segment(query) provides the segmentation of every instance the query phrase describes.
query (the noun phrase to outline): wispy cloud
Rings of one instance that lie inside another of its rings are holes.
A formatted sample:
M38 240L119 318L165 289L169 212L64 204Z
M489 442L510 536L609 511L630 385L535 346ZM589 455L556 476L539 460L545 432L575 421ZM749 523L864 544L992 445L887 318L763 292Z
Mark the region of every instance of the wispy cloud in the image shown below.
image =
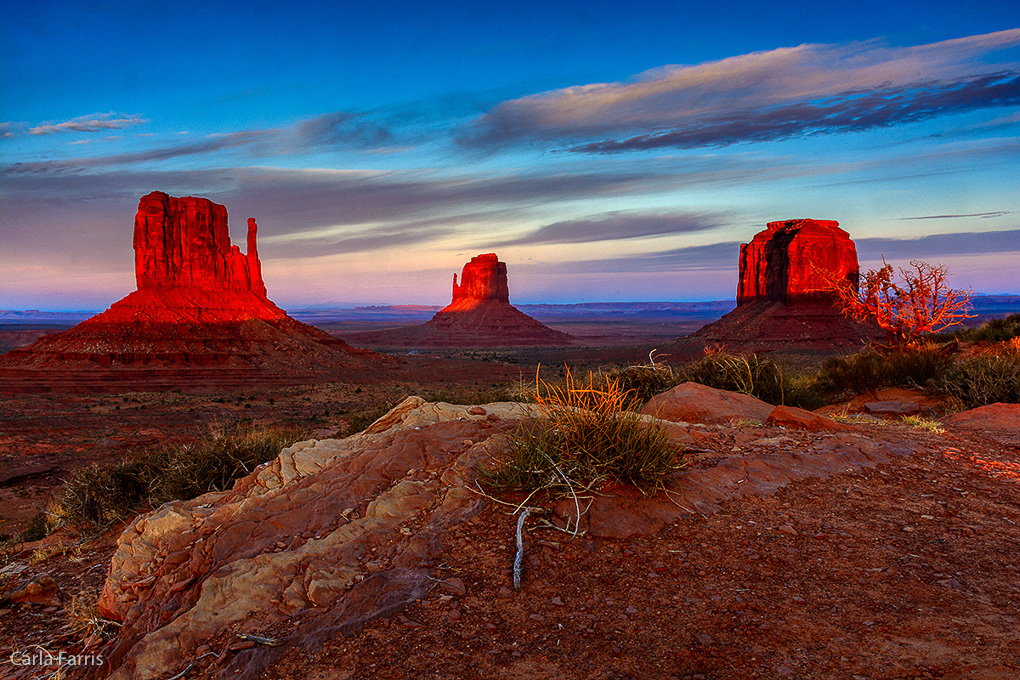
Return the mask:
M1020 28L914 47L888 47L874 41L844 45L811 44L748 54L696 65L671 65L643 73L628 82L602 83L573 87L504 102L491 109L463 131L458 141L466 147L483 149L518 143L539 142L577 152L606 152L666 148L718 147L743 142L767 141L814 134L850 132L920 120L947 113L1020 104L1020 64L986 64L980 60L993 51L1020 45Z
M961 218L995 218L1010 214L1010 211L995 211L989 212L970 214L958 214L938 215L918 216L904 217L898 219L902 220L923 220L938 219Z
M112 155L84 157L65 160L15 163L7 166L0 166L0 175L33 174L61 174L92 171L157 161L165 161L177 158L214 153L225 150L271 143L277 132L270 130L252 130L212 136L197 142L172 144L143 151Z
M103 114L98 113L74 118L60 123L48 123L29 128L28 135L46 135L71 132L86 133L122 129L147 123L147 120L138 115L127 115L110 112Z
M675 235L707 230L720 226L723 222L720 215L711 213L689 212L652 213L632 211L616 211L576 220L562 221L543 226L529 234L494 244L494 247L517 245L594 242L599 241L632 239L655 236Z
M392 144L394 140L391 130L359 113L344 111L338 111L314 117L298 123L294 129L297 144L304 150L324 147L335 148L352 148L375 149Z
M207 155L227 150L246 149L249 154L267 157L334 149L355 149L369 151L388 148L394 141L394 136L389 128L361 114L353 112L334 112L309 118L287 127L243 130L222 134L209 135L200 141L183 143L175 141L137 152L34 164L30 163L19 164L23 171L42 167L57 168L61 166L80 169L121 166L193 156ZM66 131L93 132L120 128L147 121L140 118L105 119L93 116L77 118L64 123L43 125L27 129L29 134L40 135ZM0 137L13 136L20 126L14 123L1 123Z
M897 239L875 238L855 239L860 260L877 260L884 256L891 259L913 259L946 256L1012 252L1020 250L1020 229L983 232L960 232L932 235L915 239Z
M202 195L227 206L234 224L251 215L259 220L267 253L274 252L279 256L314 256L430 242L458 230L466 240L477 241L480 224L504 223L529 211L537 204L553 204L591 197L624 196L674 189L679 183L695 183L699 175L682 176L651 167L642 171L532 172L513 175L480 173L442 176L418 172L295 170L275 168L221 168L194 170L79 172L61 165L26 168L17 164L0 170L5 190L0 203L0 213L4 214L8 251L31 252L73 249L76 232L65 227L84 211L103 214L104 221L91 233L97 237L100 230L110 244L131 244L125 236L138 198L156 188L178 195ZM715 175L708 172L705 181L715 181Z

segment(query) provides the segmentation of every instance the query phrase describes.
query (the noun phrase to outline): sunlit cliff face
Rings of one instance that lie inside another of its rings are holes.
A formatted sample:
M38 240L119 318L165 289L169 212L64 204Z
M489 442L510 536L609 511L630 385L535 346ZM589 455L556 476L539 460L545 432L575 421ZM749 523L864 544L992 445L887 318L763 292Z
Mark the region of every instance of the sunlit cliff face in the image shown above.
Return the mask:
M442 310L443 312L468 311L490 302L509 304L508 281L506 264L499 261L496 254L489 253L476 256L462 268L460 285L454 273L452 303Z
M786 303L827 298L831 299L831 293L826 292L827 280L850 280L856 287L859 276L858 258L854 242L835 220L793 219L782 221L769 222L767 229L758 233L749 243L741 245L739 266L740 276L737 293L738 306L756 300L766 300Z

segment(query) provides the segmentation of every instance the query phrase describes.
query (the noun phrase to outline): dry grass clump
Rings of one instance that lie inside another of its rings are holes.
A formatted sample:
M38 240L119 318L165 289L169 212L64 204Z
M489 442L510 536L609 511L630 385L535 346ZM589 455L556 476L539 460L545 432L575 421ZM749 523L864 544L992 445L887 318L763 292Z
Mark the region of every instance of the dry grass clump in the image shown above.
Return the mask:
M674 387L685 380L682 373L673 369L670 365L663 363L654 363L654 350L650 355L650 363L643 365L634 365L608 371L605 375L605 380L617 380L623 391L631 394L638 406L642 405L658 394Z
M648 494L660 488L672 473L682 466L682 449L671 441L663 430L646 424L633 410L638 401L632 392L624 388L619 379L590 373L585 380L576 381L568 368L562 384L553 384L537 379L534 400L546 409L546 416L524 426L511 436L507 449L492 469L482 469L483 480L491 487L502 490L532 491L546 489L567 493L594 489L608 482L630 483Z
M851 355L830 357L824 361L816 377L816 386L819 391L835 399L842 399L867 392L890 387L922 387L943 377L953 364L953 359L949 351L945 348L930 343L913 347L890 351L878 351L870 349Z
M282 449L300 439L297 431L286 429L248 428L231 433L216 435L198 444L164 448L155 452L135 455L115 463L93 464L77 471L66 481L53 511L56 519L83 534L92 533L129 516L140 508L151 509L173 499L189 499L210 491L223 491L235 480L252 472L255 467L276 457Z
M105 639L113 638L121 624L102 617L98 610L99 591L93 588L86 588L75 594L65 606L66 618L66 624L69 629L83 640L95 635Z
M770 404L794 406L809 409L816 408L824 403L820 395L814 387L812 377L787 376L780 364L773 359L755 354L747 355L733 355L718 349L708 349L702 359L686 365L679 371L680 381L689 381L715 388L747 394Z
M955 363L931 383L930 387L934 392L946 395L961 402L967 409L999 402L1008 403L1020 403L1020 355L1009 352L1007 347L1007 351L997 354L976 355Z
M903 416L902 422L907 425L916 429L922 429L937 434L943 434L945 430L941 423L936 420L916 415Z

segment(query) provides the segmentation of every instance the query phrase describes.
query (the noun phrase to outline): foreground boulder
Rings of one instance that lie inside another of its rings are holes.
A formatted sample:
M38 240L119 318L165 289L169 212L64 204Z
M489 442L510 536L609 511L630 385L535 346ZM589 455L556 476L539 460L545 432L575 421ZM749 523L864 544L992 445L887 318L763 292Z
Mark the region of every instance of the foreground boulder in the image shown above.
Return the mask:
M483 497L466 489L463 475L481 458L487 458L496 444L490 437L530 410L518 404L487 405L484 414L470 412L468 407L427 403L413 396L363 433L342 440L306 441L286 449L276 460L224 492L208 494L192 501L169 503L133 523L121 536L99 604L102 614L124 625L108 657L112 678L149 678L184 668L202 642L234 642L239 633L278 638L283 622L309 621L300 637L312 641L355 629L369 619L399 609L423 594L429 584L428 566L443 550L442 533L481 510ZM294 634L294 625L288 622L286 634Z
M766 425L783 427L814 432L829 431L847 431L854 429L846 424L836 422L830 418L799 408L780 405L774 408L765 421Z
M641 409L641 413L653 416L660 419L677 422L712 424L730 424L742 420L752 420L762 423L768 418L774 407L749 395L726 391L691 382L685 382L665 392L656 395Z
M955 428L976 430L1009 431L1020 434L1020 404L995 403L988 405L949 415L942 419L946 425Z

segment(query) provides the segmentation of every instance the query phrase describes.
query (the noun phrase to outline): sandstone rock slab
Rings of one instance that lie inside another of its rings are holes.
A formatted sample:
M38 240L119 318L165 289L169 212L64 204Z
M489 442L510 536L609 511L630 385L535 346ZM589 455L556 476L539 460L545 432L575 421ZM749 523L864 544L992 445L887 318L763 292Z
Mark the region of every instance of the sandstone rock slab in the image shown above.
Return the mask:
M941 419L945 424L953 428L1020 433L1020 404L1009 404L1000 402L949 415Z
M875 401L865 403L865 411L872 414L901 416L912 415L920 413L920 406L917 402L911 401Z
M748 395L718 389L691 382L685 382L668 391L655 396L641 409L641 413L651 415L659 419L680 422L712 424L728 424L744 419L764 422L773 410L773 406Z
M826 431L853 430L851 426L834 421L830 418L819 415L803 409L781 405L774 408L765 421L766 425L777 426L814 432Z

